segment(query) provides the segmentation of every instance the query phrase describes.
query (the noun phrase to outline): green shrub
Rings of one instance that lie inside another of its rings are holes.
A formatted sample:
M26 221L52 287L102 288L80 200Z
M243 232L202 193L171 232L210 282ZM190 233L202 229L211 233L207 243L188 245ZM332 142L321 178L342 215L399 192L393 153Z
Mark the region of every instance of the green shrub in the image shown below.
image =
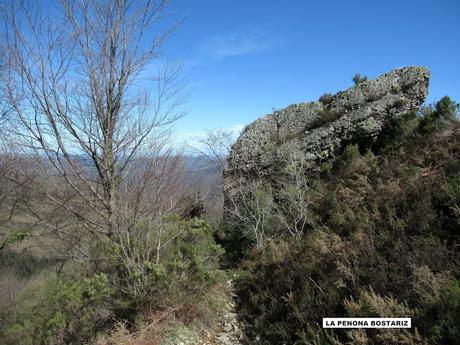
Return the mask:
M108 303L113 292L106 275L100 274L78 280L72 277L59 279L50 277L46 286L43 287L42 298L36 302L28 302L17 316L15 321L5 332L6 344L34 345L43 344L63 345L68 344L84 344L94 337L97 331L102 328L109 321L111 316Z
M423 115L420 121L419 131L423 134L428 134L433 132L437 130L448 122L455 121L457 114L457 105L447 96L445 96L434 106L425 107L422 113Z
M361 83L366 82L368 80L367 76L362 76L359 74L355 74L355 75L352 79L356 86L357 85Z
M112 258L109 264L105 269L116 291L116 299L121 315L128 318L136 314L139 309L146 305L153 307L170 304L182 299L190 300L206 292L209 287L215 282L218 261L223 252L222 248L214 242L213 231L205 218L193 218L189 220L180 220L176 215L171 215L159 223L145 222L141 223L129 233L120 238L118 242L109 246L106 256Z
M394 102L393 107L400 108L405 107L403 106L407 105L408 101L405 99L399 99Z
M262 248L253 249L244 264L246 271L237 281L241 299L240 314L249 324L249 337L254 344L417 344L459 344L459 306L460 254L458 250L460 222L460 123L453 117L446 119L453 109L452 103L444 101L419 115L413 112L404 114L391 122L368 152L355 145L347 146L340 157L322 169L320 175L310 177L311 191L308 217L309 231L304 233L300 239L287 235L269 242ZM323 330L318 327L321 317L346 316L411 316L414 325L413 329L390 332L382 330ZM426 132L429 117L435 125L430 131Z
M400 115L389 122L377 139L377 141L371 146L376 153L391 154L399 154L401 146L406 146L411 144L416 130L419 125L420 119L415 112L408 112Z
M320 102L327 106L328 105L332 102L333 98L333 95L329 93L325 93L321 95L319 99Z
M349 166L357 159L361 156L358 145L354 144L350 144L345 147L342 154L339 159L338 159L334 162L334 166L336 170L344 169Z
M308 127L307 129L311 129L323 126L324 125L332 122L340 118L341 114L340 114L326 108L318 112L317 116L314 120Z
M11 234L5 239L0 241L0 256L2 253L2 251L16 243L22 241L30 236L30 233L26 231L19 230Z
M9 249L5 249L1 254L0 259L0 272L4 270L11 270L17 277L22 279L26 279L30 278L40 272L51 268L60 262L59 258L47 257L41 257L35 256L25 251L21 253L16 252Z
M451 98L447 96L444 96L441 100L436 103L436 107L435 110L437 114L437 116L442 117L450 118L455 117L456 113L457 113L458 105L454 102L453 102Z
M381 98L379 94L375 91L372 91L368 93L366 97L366 101L369 102L373 102L379 100Z
M426 330L427 335L434 343L443 344L460 344L460 329L458 322L460 315L460 287L457 279L449 279L439 290L439 293L421 307L415 320L413 320L419 324L422 329Z
M200 313L205 319L206 308L212 303L206 295L222 277L218 268L218 261L223 252L221 247L215 243L212 229L205 218L195 218L188 220L182 220L177 216L171 215L162 220L160 233L158 225L147 221L139 223L136 228L113 241L97 242L92 249L99 254L97 263L71 265L59 276L51 275L42 283L25 290L17 300L18 312L11 315L6 325L0 325L0 335L5 345L75 345L92 343L99 332L107 332L116 321L125 322L131 327L144 316L145 309L152 313L167 308L181 310L180 315L176 318L191 319ZM77 273L67 273L71 269Z

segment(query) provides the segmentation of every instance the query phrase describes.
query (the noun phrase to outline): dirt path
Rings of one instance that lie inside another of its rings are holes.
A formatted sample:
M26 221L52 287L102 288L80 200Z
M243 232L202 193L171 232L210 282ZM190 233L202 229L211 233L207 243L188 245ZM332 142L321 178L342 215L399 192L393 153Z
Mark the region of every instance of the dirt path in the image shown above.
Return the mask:
M244 335L243 330L243 325L238 321L236 311L236 294L234 294L233 282L230 279L227 283L230 292L228 300L225 304L225 310L224 310L216 328L208 332L204 335L204 339L200 340L199 345L242 345L242 340Z

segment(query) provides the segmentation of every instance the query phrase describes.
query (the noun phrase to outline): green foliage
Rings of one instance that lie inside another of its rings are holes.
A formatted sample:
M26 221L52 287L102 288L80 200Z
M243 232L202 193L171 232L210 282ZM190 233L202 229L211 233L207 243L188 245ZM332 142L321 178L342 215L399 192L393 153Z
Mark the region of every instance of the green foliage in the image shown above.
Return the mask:
M108 302L113 291L109 284L109 279L103 273L79 280L70 277L59 279L50 277L47 283L43 288L43 298L36 302L29 301L17 316L15 321L5 332L5 338L6 344L32 345L39 344L85 344L93 337L98 329L109 320L110 315Z
M325 93L321 95L319 99L320 102L327 106L328 105L332 102L333 98L333 95L329 93Z
M460 344L460 328L457 321L460 319L460 287L457 279L453 279L442 285L434 299L421 310L420 311L417 319L420 323L422 328L426 329L429 337L436 343L443 344Z
M420 121L420 132L423 134L428 134L434 132L447 122L455 120L457 113L457 105L447 96L445 96L434 106L425 107L422 112L423 116Z
M38 273L42 271L50 268L56 265L60 261L56 258L50 257L38 257L34 255L30 254L26 252L18 253L9 249L7 249L2 252L1 256L0 265L0 272L4 270L8 270L15 274L18 278L25 279L29 278Z
M325 329L321 326L317 324L308 324L305 332L300 335L301 340L300 341L301 344L310 345L344 345L338 338L331 330Z
M26 231L20 230L13 233L0 243L0 254L1 256L2 251L16 243L22 241L31 235L30 234L30 233Z
M409 102L405 99L399 99L394 102L393 107L400 108L406 105Z
M308 221L309 231L304 233L300 239L285 235L261 248L254 249L244 265L247 272L238 279L241 302L241 315L251 325L249 334L254 344L345 344L349 343L376 344L458 344L460 328L458 322L459 317L460 243L460 124L453 114L454 104L443 99L436 106L423 110L421 114L407 113L391 122L383 133L367 152L356 145L347 146L340 157L322 168L320 174L312 179ZM413 318L414 329L391 332L367 330L335 330L327 333L316 324L324 316L353 316L409 316Z
M131 233L110 242L99 242L91 249L98 252L100 260L91 265L75 265L71 267L78 272L70 274L65 272L60 276L51 275L41 284L33 286L25 291L18 299L18 310L11 313L6 324L0 326L0 336L6 345L43 345L92 344L98 332L107 331L117 320L133 324L142 317L142 313L146 308L152 312L166 308L175 308L183 310L181 317L186 318L198 313L199 309L211 303L206 295L221 278L220 272L217 268L218 260L223 251L221 247L214 242L212 229L205 218L195 218L188 220L182 220L173 215L168 215L162 222L162 241L158 247L158 225L143 221Z
M179 288L188 295L193 294L197 292L202 293L206 291L205 287L214 282L219 256L223 254L222 248L216 244L213 238L213 230L205 219L199 218L195 218L185 222L184 231L178 236L172 242L169 248L171 252L167 253L164 260L164 265L166 273L169 277L168 287L172 289L176 283L176 290Z
M399 154L399 150L401 146L409 144L413 136L415 131L419 125L420 120L416 113L417 112L407 112L394 119L387 125L379 136L376 143L373 146L373 150L376 151L383 150L382 154Z
M352 79L356 86L357 85L361 83L366 82L368 80L367 76L362 76L359 74L355 74L355 75Z
M324 109L320 111L319 111L318 115L315 119L308 127L308 129L316 128L332 122L336 120L341 117L339 116L342 114L333 111L327 108Z
M215 283L216 279L218 261L223 252L222 248L216 244L213 238L213 231L205 218L193 218L189 220L181 220L172 214L159 223L143 222L129 234L125 234L118 241L107 246L105 256L111 258L103 269L109 277L112 285L116 292L113 303L117 306L117 314L125 318L131 319L136 316L137 311L147 305L153 308L175 303L179 301L189 301L202 295Z
M334 168L337 170L345 169L350 166L351 166L353 162L359 158L361 156L358 145L354 144L353 144L346 146L340 158L334 162Z
M441 117L445 117L447 118L455 116L458 106L455 102L453 102L451 98L447 96L445 96L438 102L437 102L435 110L437 114L437 116Z
M371 91L373 92L369 92L366 97L366 101L369 102L373 102L379 100L381 98L379 94L375 91Z

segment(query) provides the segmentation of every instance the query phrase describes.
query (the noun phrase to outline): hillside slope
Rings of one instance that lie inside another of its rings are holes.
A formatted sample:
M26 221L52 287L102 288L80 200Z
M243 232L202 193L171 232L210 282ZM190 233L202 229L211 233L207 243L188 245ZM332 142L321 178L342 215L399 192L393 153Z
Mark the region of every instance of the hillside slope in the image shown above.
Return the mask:
M241 301L239 312L249 325L250 344L460 344L460 200L460 127L456 105L446 96L434 106L424 107L418 112L408 112L394 118L367 148L354 143L346 146L337 159L322 164L319 173L307 175L299 163L291 162L277 190L260 182L253 191L251 215L254 219L263 220L263 241L259 242L251 233L255 228L254 224L229 222L228 233L239 234L238 243L245 239L249 244L238 254L246 257L242 264L243 272L238 284ZM409 330L324 330L321 326L322 317L411 317L413 328Z

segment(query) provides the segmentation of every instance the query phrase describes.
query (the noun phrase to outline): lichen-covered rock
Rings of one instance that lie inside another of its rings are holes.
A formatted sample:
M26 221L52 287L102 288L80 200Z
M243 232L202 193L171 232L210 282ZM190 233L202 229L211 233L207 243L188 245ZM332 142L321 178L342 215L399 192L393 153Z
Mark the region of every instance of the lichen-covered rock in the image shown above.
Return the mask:
M430 73L426 67L405 67L394 70L375 79L360 83L349 89L328 97L322 97L320 101L290 105L286 108L260 118L246 127L232 148L224 174L224 191L226 196L231 195L234 189L240 188L251 178L273 179L281 166L280 159L294 153L304 161L306 169L313 171L319 167L320 163L333 157L348 144L369 142L378 135L389 120L405 112L418 109L426 98Z

